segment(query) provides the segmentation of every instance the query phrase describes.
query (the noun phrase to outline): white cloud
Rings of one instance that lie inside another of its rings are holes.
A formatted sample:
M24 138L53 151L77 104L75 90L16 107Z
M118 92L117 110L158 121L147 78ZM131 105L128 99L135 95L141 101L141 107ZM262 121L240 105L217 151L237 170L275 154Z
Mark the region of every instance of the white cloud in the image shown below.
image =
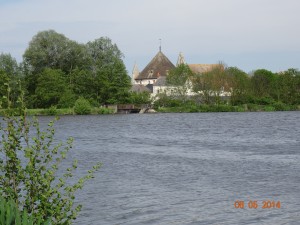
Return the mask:
M33 35L41 30L54 29L72 39L81 42L86 42L102 36L108 36L117 44L127 57L125 61L130 70L135 60L143 66L158 50L158 39L163 38L163 50L174 61L179 51L183 51L188 58L195 63L209 62L214 63L219 60L229 61L234 66L243 65L245 71L258 66L256 59L263 55L268 55L269 59L261 59L266 68L278 70L278 59L272 61L272 54L282 54L292 57L290 61L295 62L294 57L300 57L300 32L298 28L300 24L300 15L297 11L300 7L300 1L296 0L210 0L188 0L184 1L174 0L86 0L24 0L10 4L6 3L0 7L0 51L10 52L21 61L21 56ZM289 64L286 59L281 66L292 67L300 67L294 63ZM249 63L243 61L243 54Z

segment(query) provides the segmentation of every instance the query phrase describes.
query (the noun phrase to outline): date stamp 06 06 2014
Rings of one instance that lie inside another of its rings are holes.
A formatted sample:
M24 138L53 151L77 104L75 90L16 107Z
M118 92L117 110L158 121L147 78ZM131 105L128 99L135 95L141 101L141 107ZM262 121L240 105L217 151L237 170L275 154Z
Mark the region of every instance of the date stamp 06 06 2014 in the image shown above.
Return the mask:
M251 201L251 200L245 203L245 201L239 200L238 200L234 202L234 207L237 209L245 209L243 208L256 209L260 208L263 209L280 209L281 207L281 202L279 201L272 201L268 200L264 201Z

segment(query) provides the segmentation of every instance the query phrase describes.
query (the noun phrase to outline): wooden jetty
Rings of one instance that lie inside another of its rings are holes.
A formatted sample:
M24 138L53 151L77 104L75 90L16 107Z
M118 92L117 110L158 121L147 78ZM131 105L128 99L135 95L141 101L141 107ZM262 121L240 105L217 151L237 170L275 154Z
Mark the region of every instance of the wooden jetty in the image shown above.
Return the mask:
M126 104L118 104L117 107L117 113L121 114L138 113L146 113L150 107L147 105L142 105Z

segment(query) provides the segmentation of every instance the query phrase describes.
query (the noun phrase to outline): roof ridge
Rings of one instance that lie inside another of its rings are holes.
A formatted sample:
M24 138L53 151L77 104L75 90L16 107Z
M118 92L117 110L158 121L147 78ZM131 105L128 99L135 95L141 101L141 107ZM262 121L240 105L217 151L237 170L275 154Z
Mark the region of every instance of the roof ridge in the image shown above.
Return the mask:
M156 79L160 76L166 76L168 70L175 68L174 64L172 63L162 51L159 51L152 59L147 65L140 73L138 77L135 79Z

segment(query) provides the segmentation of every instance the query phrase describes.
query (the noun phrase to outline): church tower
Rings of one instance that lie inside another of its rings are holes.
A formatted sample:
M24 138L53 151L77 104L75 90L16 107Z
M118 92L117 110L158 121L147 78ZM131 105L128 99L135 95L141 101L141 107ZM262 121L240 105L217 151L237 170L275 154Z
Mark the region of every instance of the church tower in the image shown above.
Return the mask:
M135 63L132 73L132 84L135 84L137 82L135 81L139 75L139 72L137 64Z
M182 64L186 64L184 57L182 53L183 52L180 52L178 58L176 66L178 66Z

